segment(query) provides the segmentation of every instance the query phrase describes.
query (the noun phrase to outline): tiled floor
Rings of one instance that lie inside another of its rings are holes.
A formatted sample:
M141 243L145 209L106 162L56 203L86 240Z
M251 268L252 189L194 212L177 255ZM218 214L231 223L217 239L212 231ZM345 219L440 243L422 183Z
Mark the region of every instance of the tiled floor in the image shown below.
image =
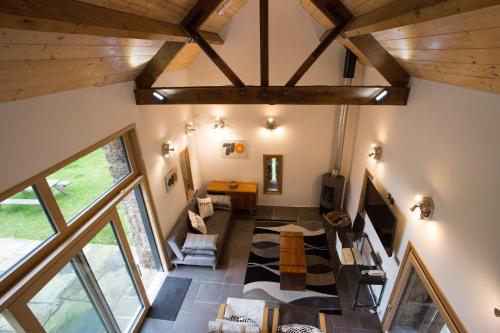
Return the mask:
M155 319L146 319L142 328L142 333L170 332L207 333L208 321L215 318L220 303L224 302L229 297L241 297L254 224L256 218L264 219L271 218L282 220L295 220L299 222L319 218L317 209L280 207L259 207L254 217L241 212L235 215L230 235L226 242L224 251L219 268L215 271L211 268L187 266L182 266L169 272L170 276L191 278L192 282L176 320L174 322ZM381 332L380 323L376 314L371 314L365 311L352 309L353 292L354 284L350 282L355 278L354 272L344 268L338 277L337 286L342 308L342 315L327 315L327 322L328 333L364 333Z

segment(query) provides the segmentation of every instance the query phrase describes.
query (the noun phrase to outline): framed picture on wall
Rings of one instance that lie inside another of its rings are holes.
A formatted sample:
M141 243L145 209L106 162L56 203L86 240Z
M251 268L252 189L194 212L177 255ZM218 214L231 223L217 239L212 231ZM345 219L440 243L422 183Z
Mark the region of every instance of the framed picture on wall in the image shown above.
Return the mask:
M225 158L242 159L246 159L247 157L247 144L246 140L225 140L220 143L222 157Z
M167 192L170 192L178 181L178 174L177 167L173 167L167 174L165 178L166 185L167 189Z

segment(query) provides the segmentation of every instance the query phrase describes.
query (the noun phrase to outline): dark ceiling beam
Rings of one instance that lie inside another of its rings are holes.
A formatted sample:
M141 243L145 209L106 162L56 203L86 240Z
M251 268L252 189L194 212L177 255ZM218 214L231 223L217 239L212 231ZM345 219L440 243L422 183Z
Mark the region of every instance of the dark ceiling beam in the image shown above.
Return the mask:
M50 32L91 35L109 37L185 42L191 39L180 25L148 18L72 0L0 0L0 28L6 28ZM222 40L217 34L203 31L202 35L211 43L222 44Z
M222 0L199 0L181 23L181 25L206 54L232 83L235 87L241 87L245 85L241 80L224 61L217 53L200 34L197 30L216 8L221 4Z
M409 81L409 76L403 68L393 57L373 36L368 34L349 38L349 40L378 71L392 86L406 86Z
M162 46L145 67L135 80L137 88L148 88L152 86L167 67L186 44L182 42L165 42Z
M300 86L288 87L274 86L264 87L256 86L234 87L225 87L180 87L139 89L135 89L136 104L140 105L185 104L282 104L305 105L340 105L344 104L355 105L406 105L410 88L404 87L360 86ZM387 90L388 94L382 101L376 102L374 98L384 90ZM153 96L153 92L157 92L164 96L163 102Z
M293 86L300 80L307 71L315 62L328 47L339 35L345 27L345 24L340 24L330 31L306 60L302 64L299 68L286 84L287 87Z
M500 0L414 0L410 1L406 0L396 0L384 6L380 7L365 14L355 18L343 34L347 37L352 37L418 23L463 13L500 4Z
M349 10L345 7L341 1L337 0L312 0L316 7L326 16L327 16L334 25L347 24L353 17Z
M350 50L354 53L361 59L366 60L375 67L384 78L392 85L402 87L407 86L409 80L409 76L401 66L378 42L375 38L370 35L362 35L347 39L349 43L344 43L348 48L351 44ZM352 19L352 15L339 1L333 0L311 0L323 14L330 18L333 23L338 22L338 18L335 17L335 12L339 16ZM349 23L345 30L351 29L352 23ZM330 31L327 36L331 33Z
M259 14L260 22L260 54L261 86L269 86L269 5L268 0L260 0L259 4L260 16Z

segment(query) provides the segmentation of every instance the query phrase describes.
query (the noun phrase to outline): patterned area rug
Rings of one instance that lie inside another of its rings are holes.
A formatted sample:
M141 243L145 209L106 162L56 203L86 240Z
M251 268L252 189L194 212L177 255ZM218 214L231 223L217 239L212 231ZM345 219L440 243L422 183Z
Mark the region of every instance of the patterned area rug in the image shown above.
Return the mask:
M324 313L331 314L341 314L341 310L333 272L330 263L330 259L326 235L321 221L303 222L299 225L295 223L271 221L256 221L243 291L243 298L252 299L259 299L274 303L287 303L318 308ZM279 231L301 231L304 235L307 268L306 291L294 291L280 290L279 253Z

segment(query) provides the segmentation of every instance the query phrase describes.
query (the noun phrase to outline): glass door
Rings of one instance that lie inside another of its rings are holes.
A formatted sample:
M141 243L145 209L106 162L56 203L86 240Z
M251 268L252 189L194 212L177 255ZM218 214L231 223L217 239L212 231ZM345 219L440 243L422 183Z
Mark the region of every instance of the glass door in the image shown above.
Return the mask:
M84 333L129 332L143 319L149 307L149 303L124 231L121 224L117 210L113 209L71 246L69 250L60 252L60 259L45 269L44 273L34 282L8 310L19 323L25 332L54 332L58 333L75 332ZM7 327L7 322L4 318L2 326Z
M410 243L401 269L398 276L383 322L384 332L399 333L441 333L460 332L465 331L461 322L449 304L439 288L411 243Z

